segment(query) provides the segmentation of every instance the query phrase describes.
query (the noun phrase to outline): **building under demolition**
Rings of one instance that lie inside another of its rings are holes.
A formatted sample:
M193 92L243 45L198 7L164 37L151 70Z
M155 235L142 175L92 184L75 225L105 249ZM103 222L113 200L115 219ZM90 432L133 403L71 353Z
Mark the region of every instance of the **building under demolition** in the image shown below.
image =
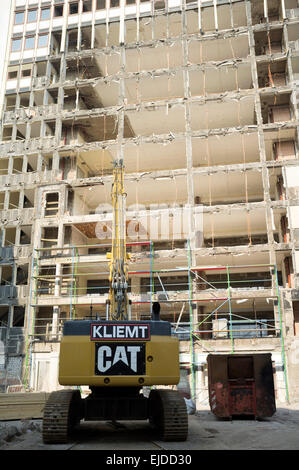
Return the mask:
M105 303L109 292L107 255L111 242L111 192L113 160L124 159L127 218L127 249L131 257L128 268L132 319L149 319L153 300L161 302L161 318L170 321L181 342L181 387L188 390L198 407L208 399L207 354L272 353L276 398L282 402L299 399L299 191L298 140L299 118L299 2L295 0L152 0L14 0L11 12L1 119L0 166L0 210L1 228L0 273L0 387L2 392L19 389L48 392L59 387L57 376L60 341L64 320L106 316Z

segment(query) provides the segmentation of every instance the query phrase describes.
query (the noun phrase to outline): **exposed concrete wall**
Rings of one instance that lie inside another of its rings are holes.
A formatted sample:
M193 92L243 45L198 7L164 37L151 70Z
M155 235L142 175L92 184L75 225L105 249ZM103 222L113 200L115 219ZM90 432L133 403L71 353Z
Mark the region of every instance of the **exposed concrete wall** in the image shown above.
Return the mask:
M50 347L46 345L41 344L36 346L36 350L33 355L33 366L31 374L31 380L30 385L32 390L50 392L56 389L60 388L58 381L58 374L59 352L59 344L52 344Z

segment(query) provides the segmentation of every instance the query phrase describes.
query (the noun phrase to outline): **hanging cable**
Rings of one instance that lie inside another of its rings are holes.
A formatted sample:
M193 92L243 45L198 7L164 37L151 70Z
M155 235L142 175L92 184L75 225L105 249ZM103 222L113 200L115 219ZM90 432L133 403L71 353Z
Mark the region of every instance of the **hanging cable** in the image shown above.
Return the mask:
M175 200L174 207L176 207L178 196L178 192L177 183L175 175L173 175L174 180L175 184ZM174 238L173 225L172 228L172 251L174 248Z

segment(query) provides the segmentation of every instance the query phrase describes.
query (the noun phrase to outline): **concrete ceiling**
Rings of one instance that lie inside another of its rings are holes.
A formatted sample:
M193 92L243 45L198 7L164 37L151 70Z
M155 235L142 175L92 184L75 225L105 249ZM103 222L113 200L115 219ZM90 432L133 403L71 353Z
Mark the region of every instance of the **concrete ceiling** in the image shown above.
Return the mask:
M288 37L289 41L296 41L299 37L298 28L298 24L294 23L296 24L289 24L287 25Z
M182 27L181 17L179 13L171 13L167 16L163 15L156 16L154 21L149 17L140 18L138 36L140 41L150 41L153 39L165 39L169 37L176 37L181 33ZM232 27L247 26L245 6L242 1L237 3L231 5L218 5L217 11L218 15L218 25L220 29L229 29ZM202 10L203 23L205 32L215 30L214 11L214 7L207 7ZM137 22L133 19L129 19L125 21L125 39L126 43L136 42L137 38ZM199 24L198 13L194 11L187 11L186 14L188 34L197 33L199 29L198 22ZM119 42L119 22L112 22L108 26L109 30L108 45L117 45ZM96 35L99 45L105 45L106 37L106 25L101 25L96 28ZM231 20L231 12L233 15L233 26Z
M218 29L231 29L232 26L236 28L242 26L246 26L247 24L246 11L244 2L237 2L230 5L218 5L217 9ZM203 27L203 31L215 31L214 11L214 7L210 7L202 9L202 18L204 23ZM192 10L186 12L187 22L187 27L188 33L194 33L198 32L199 17L197 11ZM231 21L231 14L232 12L233 25Z
M175 68L183 65L183 56L182 41L176 40L168 46L164 45L147 46L138 48L126 49L125 67L127 72L135 72ZM200 64L205 62L230 60L231 59L246 58L249 53L248 35L241 35L236 38L200 41L193 39L189 40L188 55L188 59L191 64ZM103 68L103 62L101 67Z
M250 134L243 134L235 133L222 136L211 136L205 139L195 138L192 139L193 160L193 166L202 166L225 165L239 163L244 163L259 161L260 157L259 156L258 135L254 133Z
M119 83L117 82L112 82L110 81L106 83L99 81L101 82L97 82L94 86L94 91L96 92L102 103L103 107L108 107L115 106L118 104L119 96Z
M273 155L273 143L279 141L292 140L296 140L296 129L294 128L287 129L279 128L280 129L266 130L264 131L264 135L266 154L267 160L273 160L274 156Z
M107 150L103 149L97 150L92 150L84 152L79 152L79 157L78 162L85 162L89 169L93 172L100 175L104 173L106 169L112 170L112 162L113 158L111 153Z
M186 168L185 144L185 140L183 140L163 144L157 143L143 143L139 145L133 144L127 144L123 146L125 171L126 174L138 172L160 170L167 169ZM107 170L112 173L112 161L118 157L118 149L117 145L113 145L106 149L92 150L79 153L80 157L79 160L85 162L90 170L100 175L107 173Z
M187 191L186 176L180 177L155 179L149 178L140 180L140 182L136 181L131 181L125 180L125 190L127 194L127 198L126 203L128 207L133 204L141 204L148 205L154 203L169 203L187 201ZM91 209L96 209L99 204L104 203L111 204L111 184L105 184L105 185L75 188L75 194Z
M240 100L225 102L209 102L205 104L195 103L191 104L191 124L192 130L222 128L235 127L255 124L254 97L250 96ZM183 105L178 104L171 106L164 106L148 108L144 110L136 111L128 111L126 114L130 122L133 131L136 136L139 135L145 136L155 134L157 135L171 132L174 133L185 132L185 111Z
M258 137L256 133L248 134L243 134L235 133L222 136L211 136L207 138L192 138L192 152L193 166L196 167L219 165L226 165L238 163L258 162L260 158L259 156ZM124 153L125 170L126 174L140 171L150 171L168 169L175 169L186 168L186 144L185 139L162 143L142 143L139 145L129 143L124 145L123 149ZM90 169L98 174L103 174L107 169L112 170L112 160L117 158L118 152L116 145L111 145L107 149L93 150L84 152L80 152L80 158L85 161ZM268 142L266 148L270 151L272 148L272 139L266 141Z
M249 49L248 34L240 35L239 36L226 39L208 40L204 41L190 40L189 45L189 61L193 64L199 64L211 61L219 61L242 58L246 58L249 54Z
M126 89L126 97L128 101L128 104L143 101L159 100L173 98L180 98L184 96L184 90L183 73L182 71L172 75L152 76L148 78L141 79L138 81L135 79L129 79L125 81Z
M124 145L124 159L125 171L126 173L158 170L167 169L186 168L186 159L185 150L186 144L184 139L178 141L168 142L164 144L156 143L143 143L139 145L131 144ZM115 147L110 151L115 159L117 155L117 149Z
M229 66L224 66L219 68L213 67L206 67L204 71L189 71L190 79L190 87L192 96L213 93L219 93L231 91L239 89L247 89L252 88L252 83L251 72L249 63L241 64L237 67Z
M119 53L118 52L110 51L109 54L104 54L106 53L99 51L101 50L97 50L95 57L97 63L102 75L104 76L113 75L117 74L119 72L121 64L121 58Z
M143 47L126 50L126 72L137 72L149 70L168 69L178 67L183 65L182 41L174 41L170 46L160 45Z
M192 130L206 129L223 128L236 127L240 126L251 125L255 123L255 118L254 97L248 96L238 101L222 102L209 102L203 105L194 103L190 105L191 111L191 124Z
M231 210L230 214L228 212L213 214L204 214L203 219L203 232L205 238L215 237L221 237L246 236L249 234L263 234L267 232L265 213L265 209L256 209L251 213L244 210L237 210Z
M237 67L230 66L218 68L212 67L205 68L205 71L190 71L190 88L192 96L213 93L218 93L230 91L238 89L248 89L252 87L252 81L250 69L250 64L241 64ZM146 101L162 99L179 98L184 97L184 90L183 71L171 75L151 76L139 80L133 79L127 79L125 83L126 87L126 97L129 104L141 101ZM114 102L117 105L117 86L112 90L107 89L107 96L105 86L102 85L102 92L105 97L101 95L102 102L106 97L108 100L112 91L114 91ZM99 92L101 93L100 87Z
M193 175L194 187L194 194L200 197L203 204L209 204L210 198L213 205L221 200L221 203L246 202L246 198L248 201L255 200L261 201L264 199L262 179L261 173L256 171L249 171L251 172L236 173L238 172L228 173L219 173L211 175Z
M187 181L185 176L179 176L177 177L158 178L154 179L150 178L132 182L126 181L125 184L127 195L127 204L135 204L137 203L147 205L153 203L174 203L187 202Z
M247 236L257 234L266 234L267 230L265 210L262 208L247 212L246 210L238 209L234 209L229 212L217 213L213 214L205 213L203 216L203 228L204 238L216 237ZM273 229L277 231L280 226L281 213L273 213Z
M177 132L185 132L185 117L184 106L180 105L175 105L170 108L166 106L148 108L144 110L140 110L139 112L133 111L128 111L126 114L130 122L135 135L140 135L145 136L155 134L157 135L171 132L175 133Z

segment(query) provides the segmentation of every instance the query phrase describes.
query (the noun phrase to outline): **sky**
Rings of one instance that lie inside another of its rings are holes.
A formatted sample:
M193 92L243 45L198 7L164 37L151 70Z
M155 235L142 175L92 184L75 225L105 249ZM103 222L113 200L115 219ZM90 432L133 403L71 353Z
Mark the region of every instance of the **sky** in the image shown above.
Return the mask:
M0 84L2 84L2 81L4 64L6 49L8 32L9 22L9 16L10 10L11 0L0 0ZM2 100L2 95L1 98Z

